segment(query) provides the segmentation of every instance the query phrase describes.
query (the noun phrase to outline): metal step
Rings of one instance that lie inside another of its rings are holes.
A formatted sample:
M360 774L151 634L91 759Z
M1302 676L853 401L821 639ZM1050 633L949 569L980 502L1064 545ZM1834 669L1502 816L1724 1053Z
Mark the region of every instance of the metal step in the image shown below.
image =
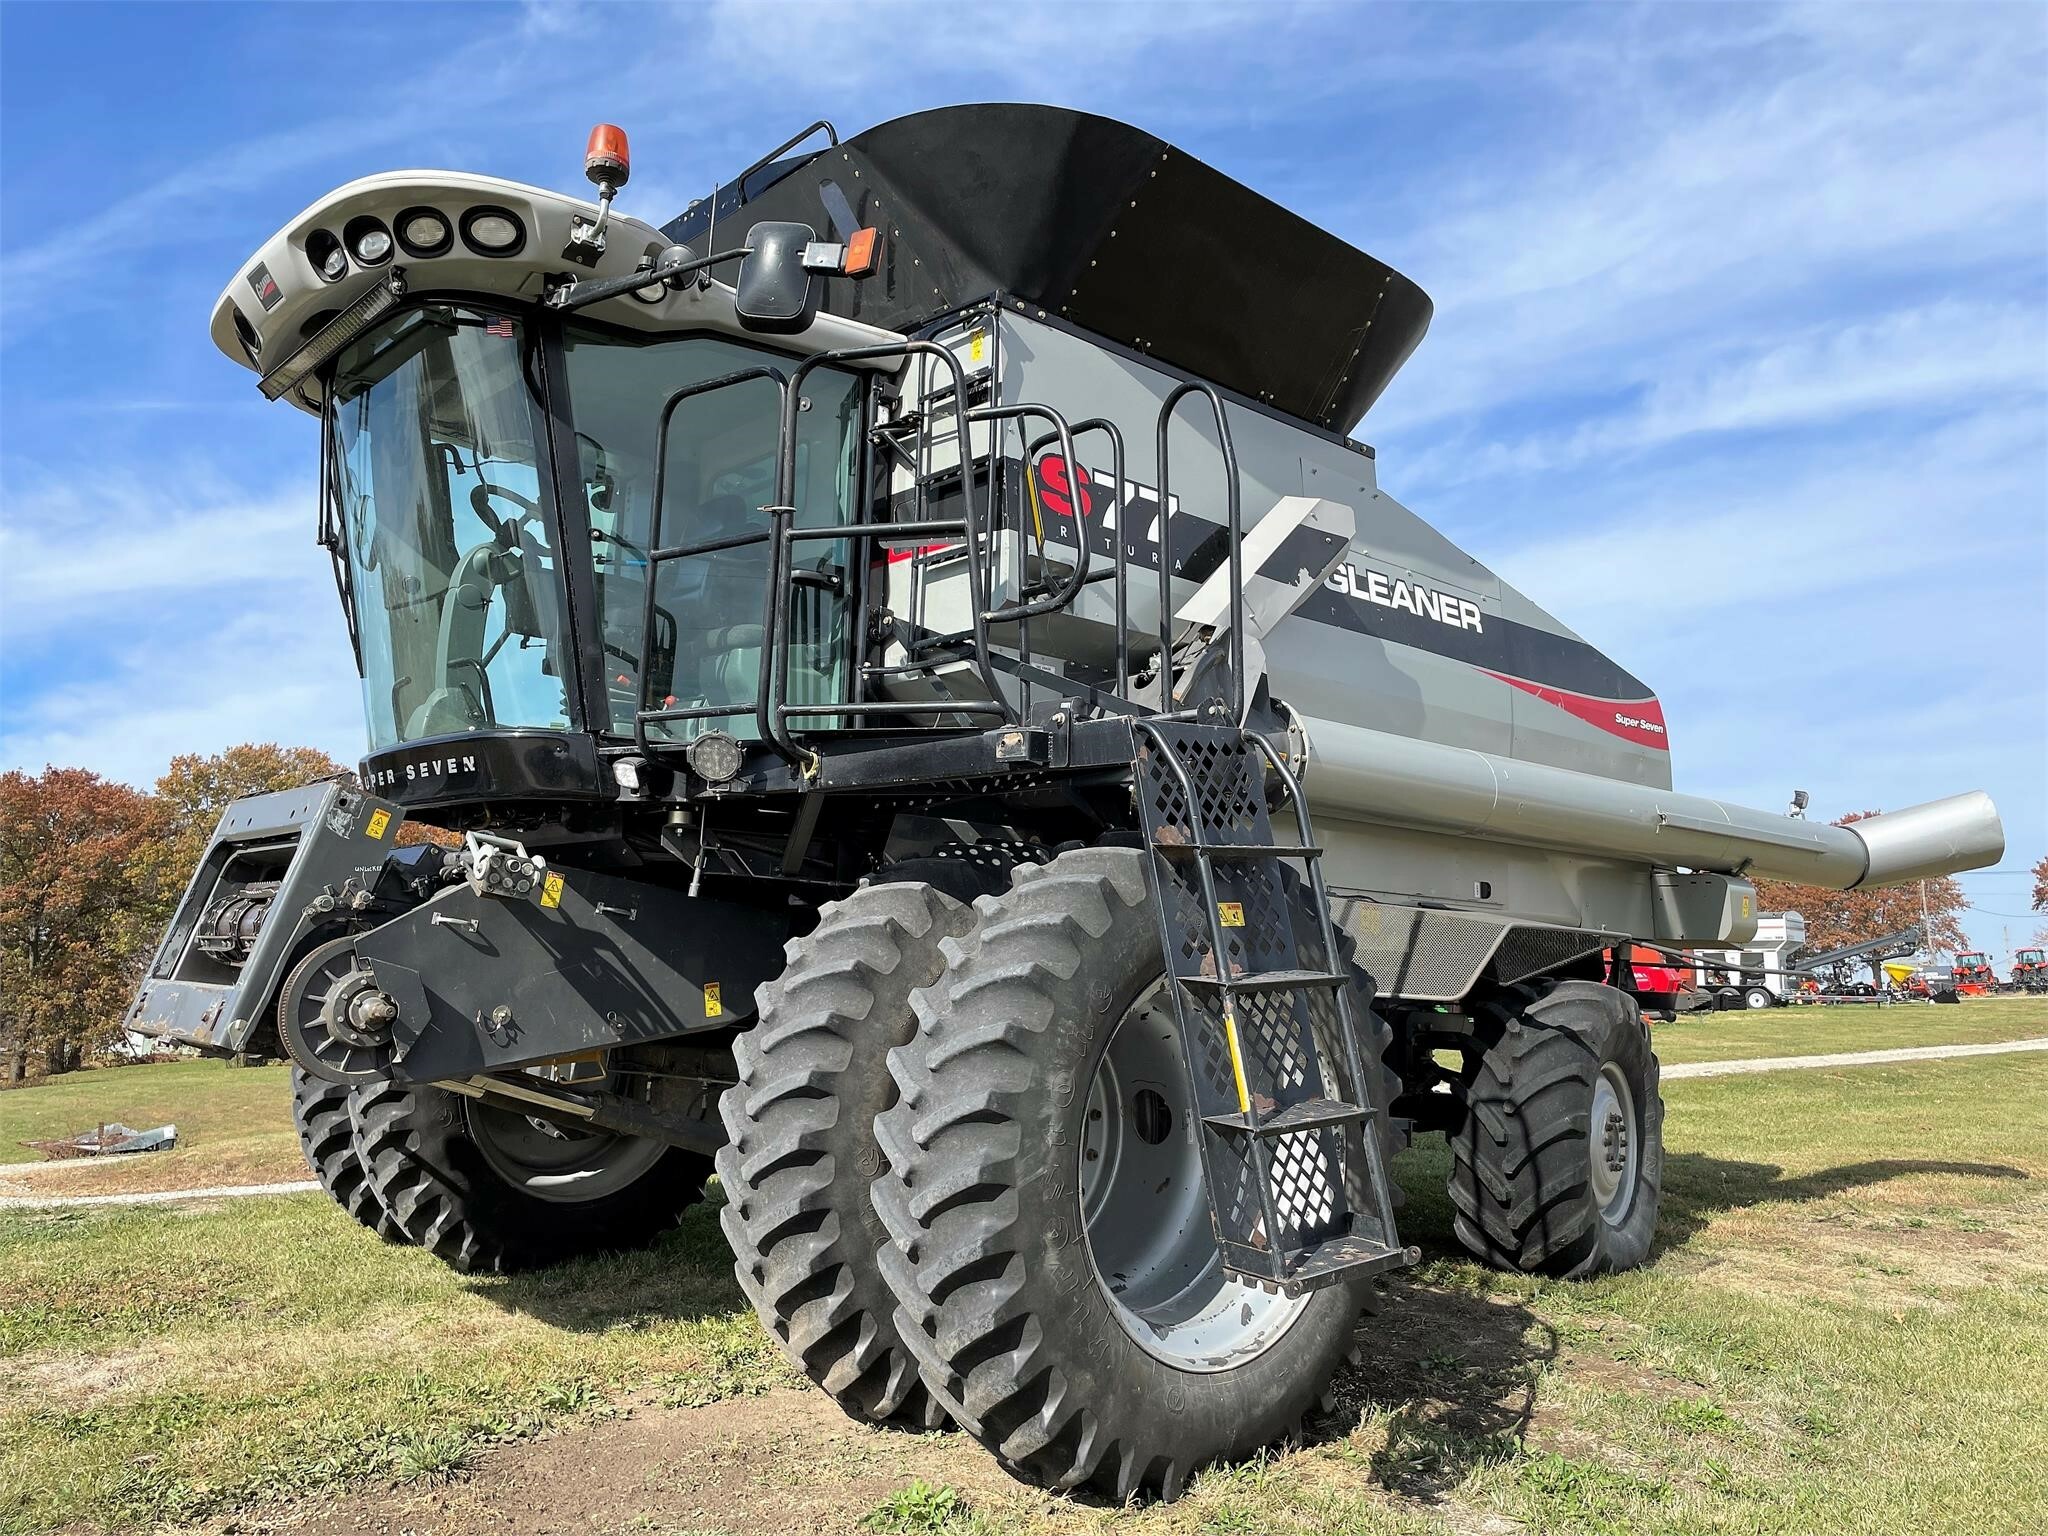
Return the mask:
M1236 861L1272 858L1319 858L1325 851L1319 846L1303 846L1272 844L1234 844L1206 845L1167 842L1153 844L1154 851L1173 862L1193 862L1206 854L1211 860Z
M1225 979L1209 976L1191 976L1178 978L1182 986L1199 989L1229 990L1242 993L1265 993L1310 988L1338 988L1347 984L1349 978L1337 973L1301 970L1277 970L1243 973Z
M1291 1256L1281 1289L1293 1295L1341 1281L1348 1281L1419 1263L1419 1248L1389 1248L1359 1234L1334 1237Z
M1375 1113L1371 1108L1325 1098L1314 1098L1283 1108L1252 1125L1250 1115L1244 1112L1203 1117L1205 1124L1224 1134L1250 1135L1269 1140L1283 1136L1368 1120Z
M1174 982L1173 1003L1195 1098L1210 1213L1225 1270L1248 1281L1294 1294L1417 1261L1415 1250L1399 1248L1375 1110L1368 1100L1358 1028L1350 972L1333 970L1341 954L1308 814L1298 783L1266 742L1233 726L1156 719L1133 723L1140 744L1135 781L1160 934ZM1293 812L1294 843L1277 842L1264 789L1276 773Z

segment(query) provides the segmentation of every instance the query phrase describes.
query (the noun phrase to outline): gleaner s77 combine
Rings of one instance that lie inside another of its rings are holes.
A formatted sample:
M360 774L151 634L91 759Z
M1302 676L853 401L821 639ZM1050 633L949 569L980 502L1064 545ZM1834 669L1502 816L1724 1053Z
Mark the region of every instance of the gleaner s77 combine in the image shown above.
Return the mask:
M1448 1134L1458 1237L1489 1264L1571 1276L1640 1264L1652 1252L1661 1161L1657 1063L1633 993L1628 941L1739 948L1756 922L1749 874L1851 888L1991 863L2003 833L1980 793L1835 828L1674 793L1655 694L1378 488L1373 450L1347 436L1422 338L1432 305L1411 280L1140 130L1063 109L978 105L916 114L841 142L819 123L659 230L611 210L628 168L622 134L592 135L594 203L466 173L396 172L347 184L287 224L235 275L212 317L218 346L320 424L321 521L362 676L370 743L359 781L243 800L228 811L129 1017L133 1028L214 1049L289 1053L306 1151L328 1189L369 1227L482 1271L651 1241L718 1172L741 1285L804 1371L864 1419L960 1426L1044 1484L1172 1496L1194 1468L1292 1432L1349 1349L1374 1277L1406 1263L1386 1161L1413 1131ZM463 835L461 848L395 845L408 814Z

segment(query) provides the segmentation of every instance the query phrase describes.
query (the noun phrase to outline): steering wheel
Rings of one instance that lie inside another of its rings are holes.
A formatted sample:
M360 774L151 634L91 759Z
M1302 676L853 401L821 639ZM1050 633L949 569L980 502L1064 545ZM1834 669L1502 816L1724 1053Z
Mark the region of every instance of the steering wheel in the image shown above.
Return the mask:
M490 529L500 547L507 549L515 548L517 541L512 532L522 523L539 520L539 506L537 501L509 488L481 480L470 492L469 499L473 512ZM513 503L521 510L508 522L498 517L490 505L494 496Z

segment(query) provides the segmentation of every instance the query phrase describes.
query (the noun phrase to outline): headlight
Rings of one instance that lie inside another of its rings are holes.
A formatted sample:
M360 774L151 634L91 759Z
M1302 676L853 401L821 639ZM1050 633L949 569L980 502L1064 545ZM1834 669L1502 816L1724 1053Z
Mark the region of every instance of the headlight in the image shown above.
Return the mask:
M446 217L432 208L417 207L404 210L396 221L397 236L400 244L410 256L418 258L440 256L452 247L453 232Z
M320 228L307 235L305 247L306 253L323 280L331 282L340 279L347 271L348 259L340 241L329 231Z
M686 761L691 769L709 783L723 783L735 777L743 765L742 751L736 740L724 732L715 729L707 731L690 741L685 750Z
M490 256L509 256L517 253L524 243L525 231L517 217L505 209L482 207L469 210L462 219L462 234L465 242L473 251Z
M377 266L389 258L393 244L391 234L381 221L371 217L365 216L351 220L344 230L344 242L348 251L360 265Z

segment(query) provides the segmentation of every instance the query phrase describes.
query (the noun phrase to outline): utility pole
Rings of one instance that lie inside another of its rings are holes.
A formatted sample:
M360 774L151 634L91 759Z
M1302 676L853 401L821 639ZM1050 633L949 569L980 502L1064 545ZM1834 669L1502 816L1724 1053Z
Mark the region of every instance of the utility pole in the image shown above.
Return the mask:
M1935 946L1929 922L1927 901L1926 882L1924 878L1919 883L1922 937L1930 962L1934 961L1939 952Z

